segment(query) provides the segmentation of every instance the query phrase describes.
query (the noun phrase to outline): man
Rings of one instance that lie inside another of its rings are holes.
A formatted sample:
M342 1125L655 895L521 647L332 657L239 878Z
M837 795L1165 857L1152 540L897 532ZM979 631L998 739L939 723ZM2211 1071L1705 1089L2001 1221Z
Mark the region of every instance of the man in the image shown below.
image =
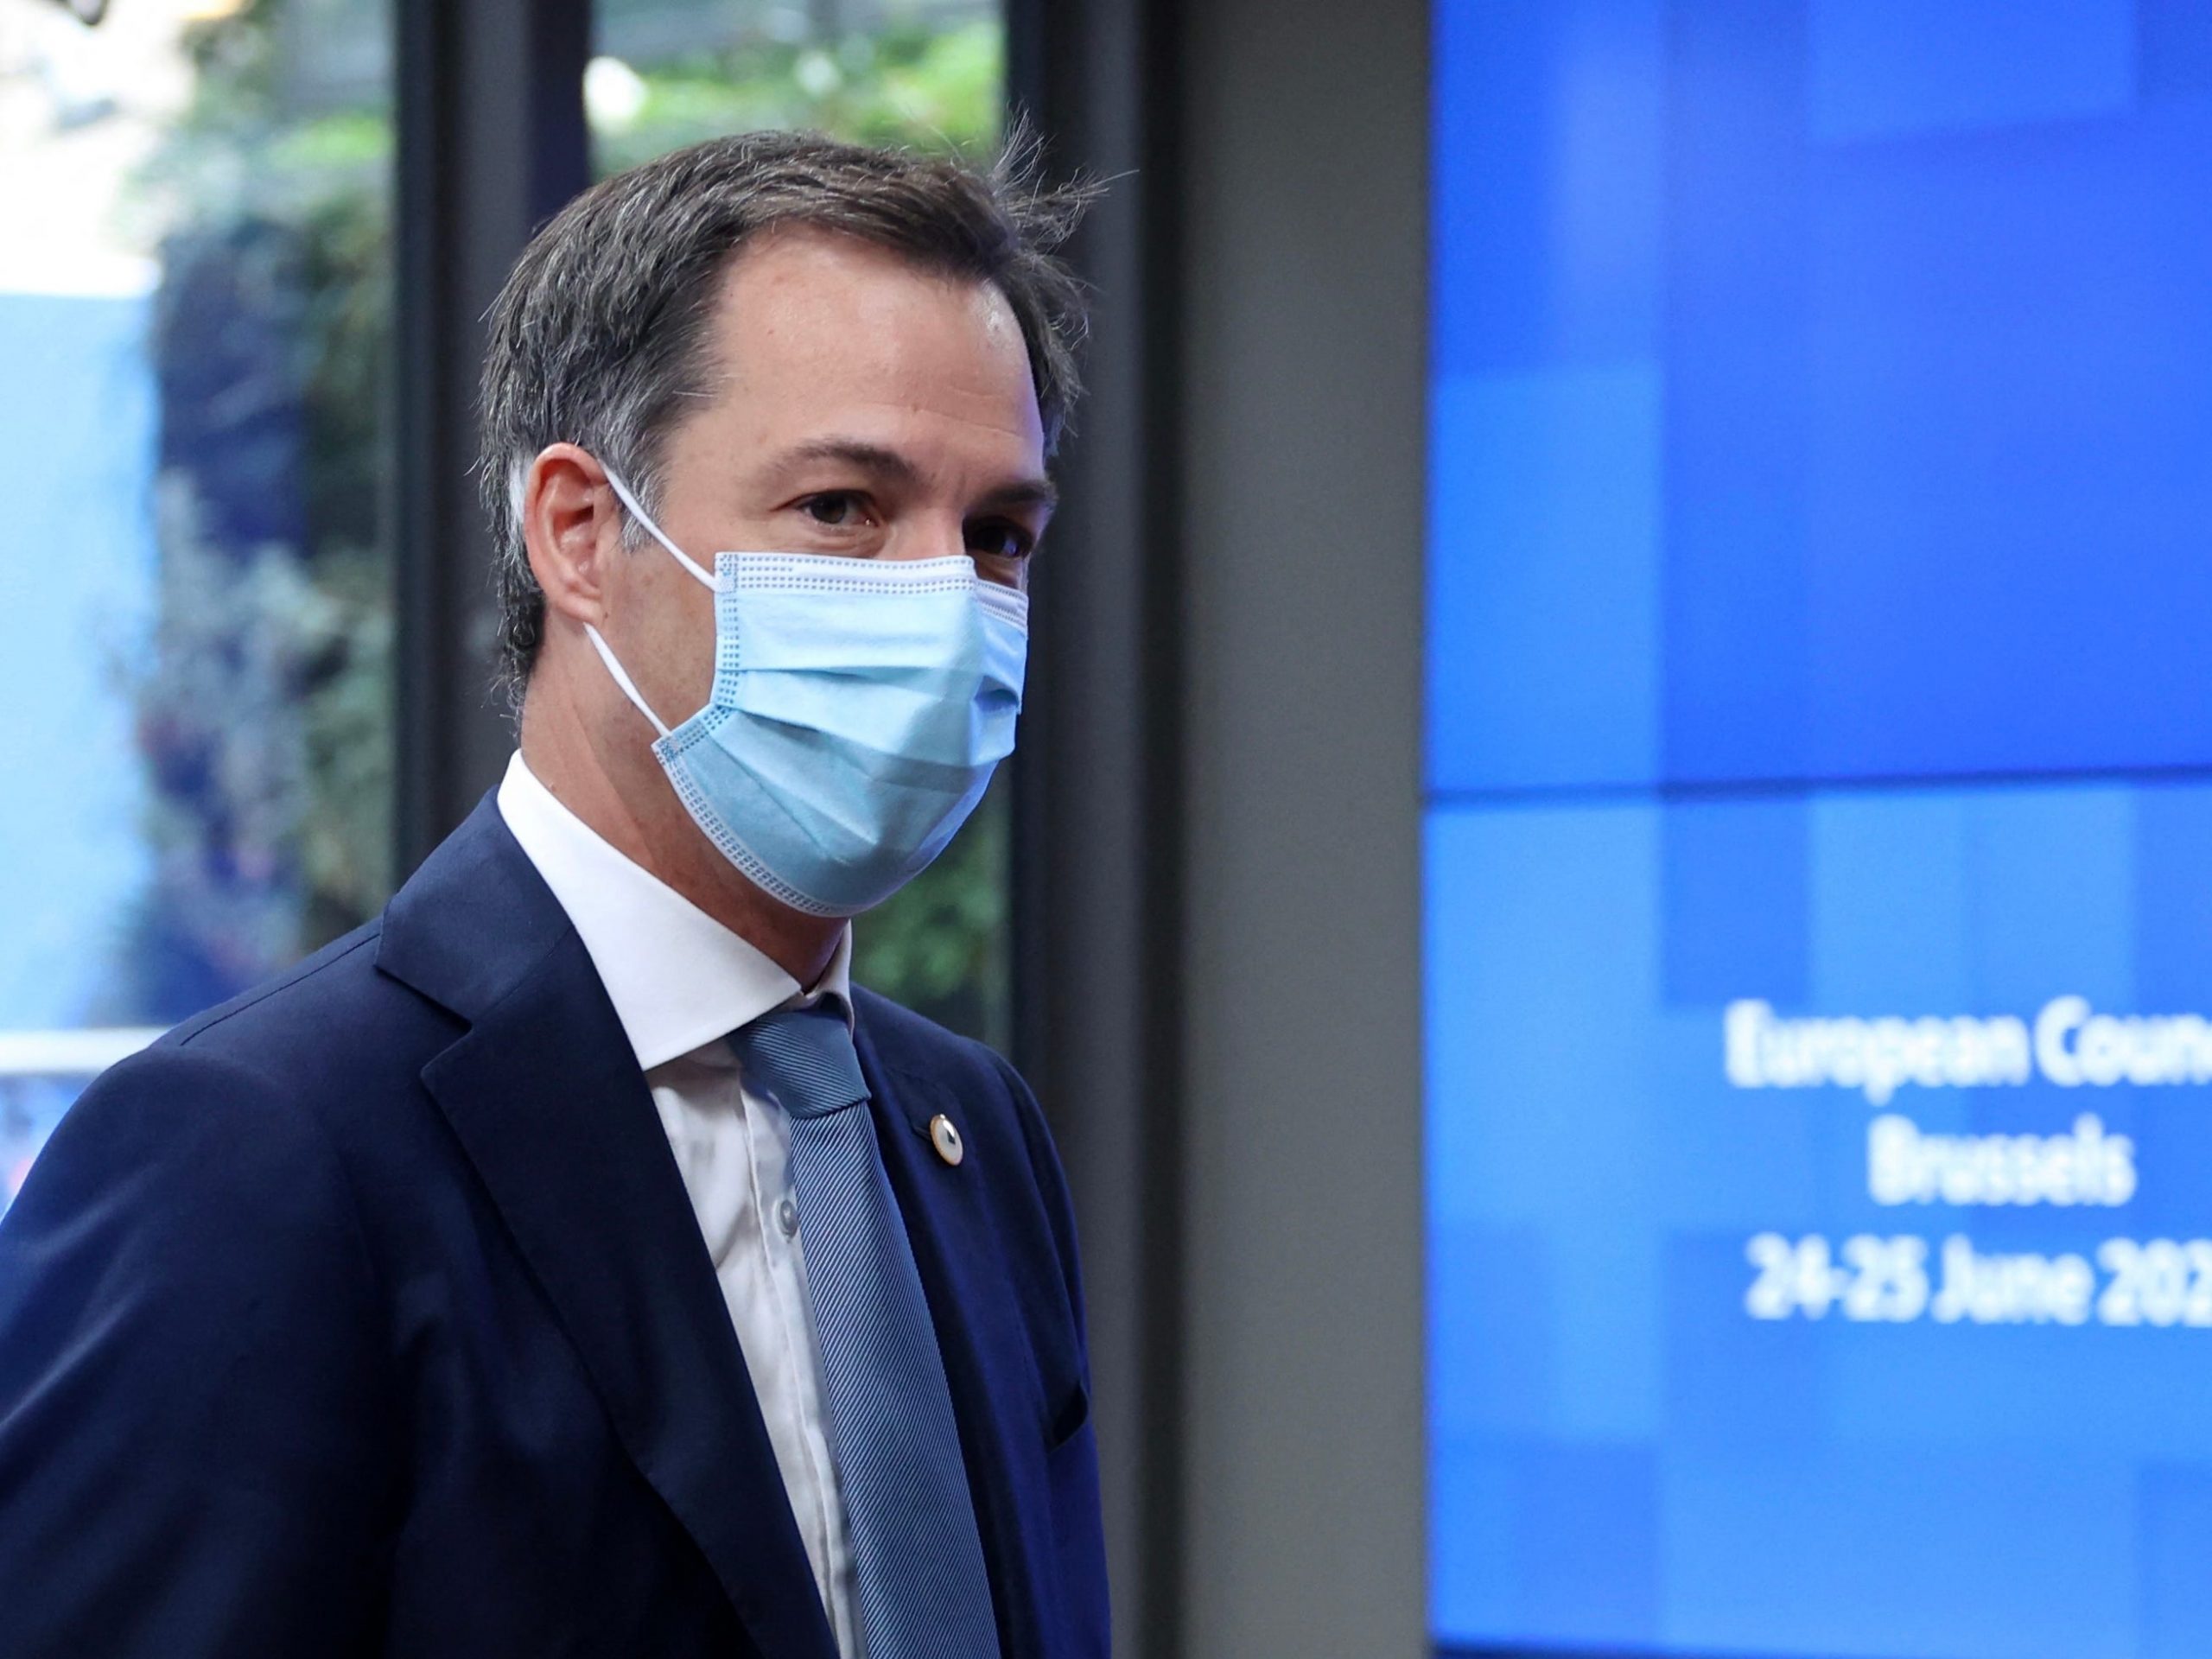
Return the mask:
M10 1655L759 1655L774 1658L1103 1655L1107 1616L1084 1328L1067 1194L1034 1101L999 1058L849 983L849 921L926 865L965 816L1011 741L1026 646L1025 574L1053 499L1044 464L1072 400L1079 291L1051 253L1073 206L1019 176L792 137L702 144L601 184L535 239L496 307L485 378L485 479L502 543L503 645L522 693L519 751L501 785L369 926L113 1070L64 1119L0 1229L0 1649Z

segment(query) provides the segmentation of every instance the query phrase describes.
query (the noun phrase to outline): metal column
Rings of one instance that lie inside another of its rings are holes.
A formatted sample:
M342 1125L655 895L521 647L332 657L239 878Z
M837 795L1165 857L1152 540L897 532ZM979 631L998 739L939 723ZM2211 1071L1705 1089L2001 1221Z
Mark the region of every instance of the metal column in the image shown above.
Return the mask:
M1096 1407L1119 1653L1166 1659L1181 1651L1181 1373L1182 906L1180 853L1182 628L1178 614L1176 412L1171 395L1178 283L1172 264L1174 86L1166 72L1166 6L1117 0L1026 0L1008 17L1011 103L1046 137L1051 170L1109 180L1109 189L1070 252L1096 295L1086 399L1059 469L1065 500L1034 577L1033 678L1015 783L1016 1058L1044 1102L1068 1171L1083 1236Z
M592 31L589 0L397 0L398 79L397 408L393 518L397 574L397 871L403 878L496 781L512 741L505 709L490 691L493 621L488 533L476 500L473 467L483 316L531 232L589 181L589 159L582 88Z

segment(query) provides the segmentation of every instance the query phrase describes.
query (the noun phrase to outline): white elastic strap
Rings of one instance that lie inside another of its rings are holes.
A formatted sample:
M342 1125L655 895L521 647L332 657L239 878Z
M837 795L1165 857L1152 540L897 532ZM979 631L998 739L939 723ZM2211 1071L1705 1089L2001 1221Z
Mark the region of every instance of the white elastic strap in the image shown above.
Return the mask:
M628 488L612 469L603 468L607 482L629 512L691 574L711 591L718 589L719 585L715 576L683 551L660 528L645 511Z
M586 623L585 632L615 682L629 700L655 728L659 737L665 739L671 734L671 728L664 723L645 702L595 627Z

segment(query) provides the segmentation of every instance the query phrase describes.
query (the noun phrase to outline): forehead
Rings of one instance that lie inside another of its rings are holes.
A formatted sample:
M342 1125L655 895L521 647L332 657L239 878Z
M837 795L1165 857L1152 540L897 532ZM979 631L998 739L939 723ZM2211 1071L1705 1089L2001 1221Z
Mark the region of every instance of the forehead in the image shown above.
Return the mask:
M709 331L715 390L735 411L781 424L902 416L950 423L1041 443L1041 429L1026 343L1010 303L993 284L929 269L897 252L837 233L796 227L770 232L741 251L724 274Z

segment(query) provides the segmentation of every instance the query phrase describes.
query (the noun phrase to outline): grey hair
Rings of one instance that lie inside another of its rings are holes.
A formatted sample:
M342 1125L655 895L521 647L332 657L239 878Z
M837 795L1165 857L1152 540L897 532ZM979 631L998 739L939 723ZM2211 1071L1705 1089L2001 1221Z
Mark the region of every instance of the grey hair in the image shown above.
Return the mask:
M575 442L620 474L649 512L658 514L664 442L682 404L706 391L708 337L721 275L739 247L769 227L802 225L844 233L911 257L921 267L995 286L1010 304L1024 336L1049 454L1065 434L1081 390L1077 355L1087 329L1084 289L1058 253L1097 191L1093 184L1046 185L1037 141L1019 130L987 169L948 157L841 143L817 135L763 131L691 145L600 182L564 207L529 244L492 309L481 391L480 493L494 533L500 680L518 705L543 637L544 597L530 567L520 511L528 465L550 443ZM630 523L625 540L634 547L642 532Z

